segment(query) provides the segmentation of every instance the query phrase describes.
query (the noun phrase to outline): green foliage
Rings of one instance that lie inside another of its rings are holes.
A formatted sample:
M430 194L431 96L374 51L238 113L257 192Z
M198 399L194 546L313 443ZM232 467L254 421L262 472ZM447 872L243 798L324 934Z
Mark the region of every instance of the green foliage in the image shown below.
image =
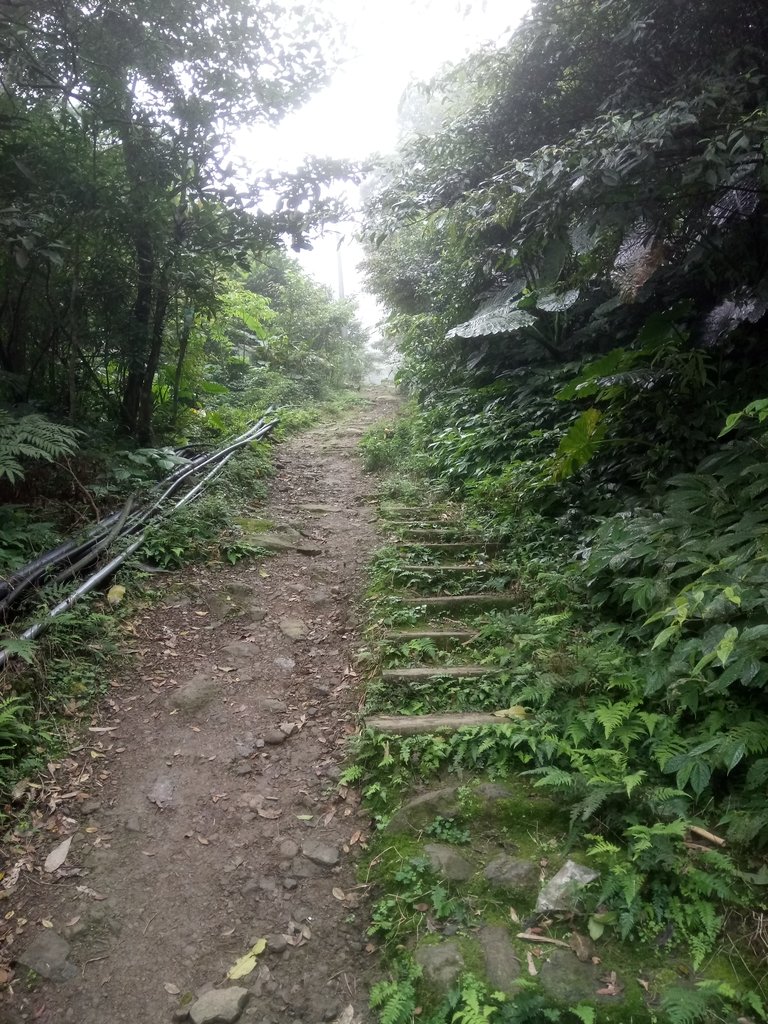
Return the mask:
M377 982L371 989L370 998L370 1008L377 1012L380 1024L408 1024L412 1019L413 1012L416 1008L416 993L415 984L421 972L414 964L399 968L395 979Z
M591 928L687 949L700 966L715 948L728 907L765 904L751 869L768 842L765 785L768 778L766 512L766 371L763 350L768 304L765 171L768 85L756 68L768 47L768 24L757 0L744 4L733 19L713 0L686 7L640 0L594 7L541 0L506 45L473 55L429 87L427 130L406 136L369 195L366 214L368 280L388 309L390 333L402 356L401 380L419 399L408 447L426 455L409 463L463 503L472 522L507 545L502 560L524 599L518 616L484 624L474 653L504 666L495 688L476 699L526 710L497 729L385 742L363 733L358 744L364 794L384 822L394 794L415 776L479 768L496 775L520 771L570 809L573 833L595 835L593 855L604 863L602 890L588 895ZM388 695L373 688L378 710L426 710L429 697ZM727 847L703 852L685 845L690 824L724 835ZM373 466L387 467L404 454L380 436L368 441ZM381 623L405 621L381 596L373 608ZM390 571L389 586L415 585L411 568ZM383 658L395 666L415 653L388 647ZM714 1010L694 1008L677 1019L703 1020ZM450 690L451 707L464 707L469 696Z
M58 457L71 454L75 451L80 431L54 422L39 414L29 414L16 419L7 412L0 408L0 481L4 477L12 483L24 479L22 460L42 460L50 462Z

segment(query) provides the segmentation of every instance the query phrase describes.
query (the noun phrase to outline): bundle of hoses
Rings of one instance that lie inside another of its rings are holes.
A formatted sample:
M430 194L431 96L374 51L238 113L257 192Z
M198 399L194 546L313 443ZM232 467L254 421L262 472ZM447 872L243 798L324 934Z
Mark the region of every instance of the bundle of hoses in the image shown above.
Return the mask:
M98 562L118 541L130 538L130 543L84 580L65 598L49 610L43 617L20 634L21 639L34 640L48 627L53 619L69 609L81 598L103 583L140 548L146 537L150 523L168 517L195 499L239 450L270 433L277 423L277 419L268 420L271 409L264 416L244 433L216 452L199 455L176 469L154 487L146 505L134 511L134 499L130 498L121 510L113 513L90 528L83 536L67 541L17 570L8 578L0 583L0 617L5 618L30 589L52 584L60 585ZM207 473L178 498L178 492L205 468ZM12 655L7 649L0 649L0 668L4 667Z

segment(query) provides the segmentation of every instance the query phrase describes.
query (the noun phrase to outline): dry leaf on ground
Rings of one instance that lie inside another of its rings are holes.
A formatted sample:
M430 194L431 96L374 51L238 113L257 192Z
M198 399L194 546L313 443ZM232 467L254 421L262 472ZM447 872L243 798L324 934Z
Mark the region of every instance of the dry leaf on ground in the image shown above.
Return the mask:
M68 855L72 840L71 836L63 841L50 852L44 863L44 870L49 873L53 872L63 865Z

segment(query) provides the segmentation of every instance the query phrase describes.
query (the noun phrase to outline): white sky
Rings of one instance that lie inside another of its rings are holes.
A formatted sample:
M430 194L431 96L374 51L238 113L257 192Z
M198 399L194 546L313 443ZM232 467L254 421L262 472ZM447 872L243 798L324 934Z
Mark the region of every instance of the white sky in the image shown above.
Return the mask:
M529 0L361 0L321 0L346 27L345 61L329 85L299 111L288 117L276 128L251 129L240 134L236 148L254 170L294 170L307 155L361 160L376 152L391 153L397 140L397 106L409 81L429 79L444 63L457 61L483 44L504 41L529 7ZM316 241L314 251L301 255L301 263L310 274L337 290L337 234ZM361 253L356 243L345 241L341 249L346 293L358 297L363 321L371 326L379 317L371 298L361 294L362 284L355 268Z

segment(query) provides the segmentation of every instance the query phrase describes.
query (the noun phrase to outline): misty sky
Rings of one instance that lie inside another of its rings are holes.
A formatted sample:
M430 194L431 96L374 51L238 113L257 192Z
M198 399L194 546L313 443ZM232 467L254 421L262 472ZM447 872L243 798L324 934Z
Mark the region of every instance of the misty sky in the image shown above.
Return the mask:
M285 119L277 128L261 128L240 133L237 148L254 170L293 170L307 154L361 160L374 152L391 153L397 140L397 106L409 81L429 79L444 63L456 61L483 44L504 41L528 8L528 0L476 0L470 3L447 0L323 0L346 27L345 62L329 86L315 96L303 109ZM336 235L316 242L314 252L302 255L301 263L316 278L336 288ZM342 252L347 293L360 293L361 285L354 268L360 252L355 245L344 245ZM360 295L361 317L369 324L377 320L377 312L368 298Z

